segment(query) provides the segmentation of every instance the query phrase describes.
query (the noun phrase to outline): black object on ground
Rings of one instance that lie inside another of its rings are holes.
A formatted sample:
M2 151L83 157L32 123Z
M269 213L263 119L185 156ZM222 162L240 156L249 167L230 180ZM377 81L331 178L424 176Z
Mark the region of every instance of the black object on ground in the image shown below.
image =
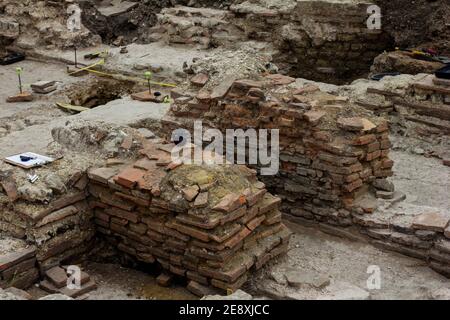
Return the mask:
M92 54L88 54L84 55L84 58L90 60L95 59L100 57L100 53L90 53Z
M402 73L396 72L391 72L387 73L383 73L375 74L370 77L371 80L380 81L382 79L387 76L397 76L401 74Z
M37 159L35 158L37 157L22 156L21 154L20 159L21 161L26 162L33 160Z
M25 55L21 53L13 52L14 53L7 54L7 55L0 58L0 65L8 65L22 61L25 59Z
M438 78L446 79L450 79L450 65L448 65L440 69L435 72L435 76Z

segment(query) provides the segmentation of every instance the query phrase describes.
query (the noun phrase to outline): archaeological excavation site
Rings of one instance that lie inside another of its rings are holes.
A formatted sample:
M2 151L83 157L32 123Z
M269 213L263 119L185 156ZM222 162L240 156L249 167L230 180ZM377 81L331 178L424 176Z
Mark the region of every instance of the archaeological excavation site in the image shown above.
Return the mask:
M443 0L0 0L0 300L189 300L190 305L233 300L251 301L256 315L274 300L450 300L450 2Z

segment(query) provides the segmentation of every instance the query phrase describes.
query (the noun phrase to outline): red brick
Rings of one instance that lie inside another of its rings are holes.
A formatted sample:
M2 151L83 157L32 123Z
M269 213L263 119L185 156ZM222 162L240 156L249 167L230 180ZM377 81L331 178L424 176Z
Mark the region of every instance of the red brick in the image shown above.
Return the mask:
M261 204L259 212L259 214L263 214L270 211L274 209L277 209L280 203L281 203L281 199L277 197L273 196L269 194L266 194L262 203Z
M263 214L262 216L256 217L250 221L246 224L247 228L251 230L252 231L254 231L266 218Z
M152 255L148 253L138 252L137 254L137 258L141 261L147 263L153 264L156 260L153 255Z
M159 186L162 180L166 175L166 173L161 170L154 170L152 171L148 171L138 182L138 188L141 190L147 191L151 191L154 196L159 196L160 194Z
M249 207L253 206L263 199L268 190L264 189L261 189L256 192L249 194L251 195L246 195L246 197L247 203Z
M203 230L198 229L193 227L186 226L179 223L174 223L174 228L178 231L182 233L205 242L209 242L210 238L209 237L209 233L208 233Z
M19 196L15 181L11 178L7 178L6 180L2 181L0 181L0 184L8 197L10 201L14 202L15 201L19 198Z
M28 259L34 257L36 253L36 248L34 247L29 247L29 248L21 250L20 249L14 252L7 254L1 255L0 258L0 271L2 271L7 269L13 266L18 264L23 261Z
M118 244L117 249L128 254L132 256L135 256L136 254L136 249L133 248L124 244L125 243L119 243L119 246Z
M113 207L105 210L106 213L108 214L119 218L128 220L134 223L138 223L139 219L139 215L137 213L123 210L118 208Z
M376 137L374 134L370 134L368 135L364 135L357 138L353 140L352 144L355 145L366 145L371 143L375 141L376 141Z
M173 278L173 276L165 273L161 273L156 279L156 280L158 284L159 285L163 287L168 287L171 285Z
M192 271L187 271L186 275L188 279L193 280L201 284L209 286L208 280L207 278L202 276L196 272Z
M378 150L377 151L370 153L367 154L366 159L367 161L371 161L380 157L381 157L381 152L382 151Z
M363 181L360 179L359 179L349 184L344 187L348 192L352 192L363 185Z
M74 215L79 211L76 206L72 205L63 208L55 211L45 217L40 221L36 224L36 227L41 227L45 225L59 221L67 217Z
M247 212L247 210L245 206L243 206L228 214L223 218L221 220L221 224L223 225L229 222L234 221L244 216Z
M302 88L298 88L295 90L293 92L294 95L300 95L309 93L313 93L321 90L320 89L318 86L309 84Z
M147 225L142 223L138 224L132 223L129 226L131 231L135 232L140 235L144 235L147 231Z
M367 152L370 153L377 151L380 149L380 142L377 141L372 143L367 146Z
M384 150L384 149L388 149L391 148L392 144L391 144L390 140L381 140L380 143L380 148Z
M96 169L91 169L88 171L88 175L89 179L90 179L103 184L108 184L108 180L114 176L117 172L117 170L112 168L94 168Z
M384 121L378 125L376 131L379 133L384 132L389 130L389 123L386 121Z
M66 270L58 266L59 267L54 267L48 270L45 274L48 279L58 288L61 288L67 285L68 276L67 275Z
M138 205L146 207L150 205L150 200L148 200L136 197L119 192L116 192L114 195L118 197L132 202L137 204Z
M105 203L111 206L119 208L126 211L132 211L136 206L137 205L127 200L124 200L115 196L111 191L109 194L101 194L100 196L100 200Z
M126 150L130 150L133 144L133 137L129 135L125 137L122 142L121 147L121 148Z
M266 225L272 225L281 222L281 216L282 218L281 212L277 210L274 210L266 214L266 218L263 223Z
M394 161L389 159L386 159L382 161L382 163L381 167L384 169L389 169L393 167L394 165Z
M203 87L208 81L209 80L209 76L208 75L203 73L199 73L190 79L191 83L194 85Z
M242 242L247 236L251 234L251 230L246 227L243 227L241 231L237 233L229 239L228 240L224 242L225 247L230 249L233 248Z
M153 170L157 170L158 166L157 168L156 162L155 160L151 160L146 157L141 159L140 159L133 164L134 168L148 171Z
M309 111L304 114L304 117L310 124L314 126L318 124L319 124L320 120L327 114L325 112L317 111Z
M345 177L345 182L350 183L360 178L360 174L356 173L350 175Z
M253 115L252 114L251 110L242 106L234 104L226 104L224 108L224 113L231 116L246 117L250 117Z
M242 277L237 280L233 283L229 283L215 279L213 279L211 280L211 284L215 287L225 290L228 292L233 292L237 290L243 286L247 280L247 276L245 275L242 276Z
M86 193L85 191L81 191L76 193L67 195L60 198L51 202L45 209L39 212L34 212L31 214L31 218L36 222L41 220L42 219L46 216L55 211L83 200L86 198ZM27 213L23 213L26 215L30 217Z
M195 199L194 203L194 207L196 208L202 208L208 206L208 200L209 196L208 192L203 192L199 194L198 195Z
M232 193L234 194L229 194L222 198L221 201L212 208L214 210L227 213L231 212L237 209L242 205L241 200L242 202L241 196L240 194L236 194Z
M186 287L190 292L199 297L203 297L204 296L218 294L218 292L208 286L205 286L195 281L191 281L193 280L189 281L188 286Z
M114 217L111 218L111 223L113 223L121 226L125 226L127 225L129 221L126 219L125 219Z
M361 163L357 163L355 164L354 164L349 167L351 172L351 173L360 172L363 170L363 167Z
M180 276L185 277L187 270L183 268L176 266L172 265L171 264L169 269L170 271L171 272L175 274Z
M144 177L145 171L133 168L127 168L116 176L113 180L118 184L130 189L134 188L138 182L140 180Z
M267 76L266 75L266 79L270 80L270 82L274 85L287 85L292 83L295 82L296 79L291 77L280 74L271 74Z

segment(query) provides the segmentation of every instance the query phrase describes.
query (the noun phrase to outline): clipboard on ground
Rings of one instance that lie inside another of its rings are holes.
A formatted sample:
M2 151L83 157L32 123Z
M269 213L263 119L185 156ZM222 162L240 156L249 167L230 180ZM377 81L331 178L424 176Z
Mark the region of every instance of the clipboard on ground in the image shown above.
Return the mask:
M44 165L50 163L54 162L56 159L38 154L30 152L25 152L27 153L22 153L14 155L4 158L5 162L25 169L29 169L39 167ZM30 159L26 161L22 160L24 157Z

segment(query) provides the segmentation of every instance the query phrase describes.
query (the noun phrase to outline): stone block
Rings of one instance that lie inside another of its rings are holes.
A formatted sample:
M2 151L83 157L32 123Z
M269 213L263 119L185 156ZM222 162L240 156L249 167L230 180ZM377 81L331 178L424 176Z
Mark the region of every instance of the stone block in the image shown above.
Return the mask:
M444 232L450 220L450 217L447 216L441 213L433 212L424 213L416 217L413 221L413 228L423 230L427 230L440 232Z
M33 96L32 94L27 92L23 92L23 93L13 96L9 96L6 101L6 102L10 103L25 102L29 102L33 101Z

